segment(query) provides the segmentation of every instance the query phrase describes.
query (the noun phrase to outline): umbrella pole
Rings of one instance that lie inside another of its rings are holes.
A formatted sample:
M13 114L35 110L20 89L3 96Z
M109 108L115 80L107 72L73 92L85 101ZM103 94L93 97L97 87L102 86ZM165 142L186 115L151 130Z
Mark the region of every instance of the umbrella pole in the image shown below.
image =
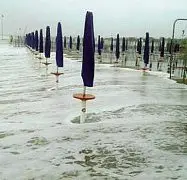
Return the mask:
M80 119L80 124L84 123L85 122L86 114L86 101L84 98L82 101L82 107ZM83 93L83 98L85 96L86 92L86 86L84 86Z
M58 65L57 68L56 77L56 81L58 84L59 80L58 69Z
M47 71L48 70L48 66L47 57L46 59L46 64L45 62L46 66Z

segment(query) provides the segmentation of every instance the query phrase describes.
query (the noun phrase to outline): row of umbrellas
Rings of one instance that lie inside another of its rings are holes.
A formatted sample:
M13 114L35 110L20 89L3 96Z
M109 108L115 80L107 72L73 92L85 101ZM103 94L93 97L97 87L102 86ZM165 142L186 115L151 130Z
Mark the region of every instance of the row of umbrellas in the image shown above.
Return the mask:
M87 86L92 87L93 85L94 69L94 60L95 46L95 42L93 24L93 16L92 12L87 12L86 16L84 32L83 45L83 55L82 72L82 76L84 84L84 86ZM42 46L44 45L43 40L43 33L42 29L40 29L40 33L38 38L38 31L33 32L26 34L25 40L25 44L31 49L36 51L34 52L44 53L46 59L50 58L51 48L51 43L50 28L48 25L46 28L45 44L45 48ZM56 63L57 67L63 67L63 52L64 46L66 43L66 38L65 36L63 40L62 31L62 27L60 21L57 26L56 45ZM81 49L80 48L80 36L78 36L77 39L77 50ZM72 38L70 35L70 41L69 45L71 49L72 47ZM63 42L64 39L64 44Z
M82 110L81 121L84 121L85 117L86 107L86 101L89 100L96 98L92 95L88 94L86 94L86 87L93 87L94 77L95 59L95 42L94 33L93 18L93 13L88 11L86 14L84 30L83 45L83 50L82 67L81 74L83 81L84 88L83 89L83 93L81 94L77 94L73 95L73 97L81 100L82 102L83 109ZM58 67L63 67L63 49L64 49L63 45L62 27L60 22L59 22L57 27L56 44L56 59L57 71L58 72L54 73L57 77L59 75L58 71ZM38 46L38 31L33 32L26 34L25 43L29 48L30 49L37 51L39 50L39 54L43 53L43 33L41 29L40 31L39 44L39 49ZM51 42L50 32L50 28L48 25L46 28L45 47L44 55L45 53L45 59L50 58ZM78 50L80 46L80 37L78 37L78 41L77 48ZM72 40L70 37L70 41L72 42Z
M40 36L38 41L38 31L32 32L26 35L25 41L27 45L39 52L42 53L43 53L43 33L41 28L40 32ZM128 39L125 39L125 37L122 37L122 44L120 48L120 44L120 41L119 34L117 34L116 42L115 47L116 47L116 51L115 56L116 54L116 59L118 60L120 56L120 49L121 49L122 54L124 54L124 52L128 50ZM46 28L46 32L45 51L45 56L46 58L50 58L51 41L50 38L50 28L48 25ZM99 36L98 35L97 51L99 56L101 56L102 53L104 48L104 38ZM164 36L161 40L159 45L160 57L164 57L165 45L165 39ZM135 46L136 46L136 51L140 56L142 53L142 38L139 38ZM80 46L81 42L79 34L77 37L76 50L79 51L80 51ZM111 38L110 48L110 52L112 53L114 49L114 40L115 39ZM154 43L155 45L154 39L152 39L151 44L150 53L153 54L154 52ZM72 35L69 38L69 48L71 51L73 44ZM174 46L174 52L178 52L179 50L179 45L177 42ZM171 43L167 43L167 49L166 49L171 55ZM67 39L65 35L63 41L64 41L63 46L65 48L67 48ZM145 41L146 43L146 38ZM39 48L38 46L39 44Z

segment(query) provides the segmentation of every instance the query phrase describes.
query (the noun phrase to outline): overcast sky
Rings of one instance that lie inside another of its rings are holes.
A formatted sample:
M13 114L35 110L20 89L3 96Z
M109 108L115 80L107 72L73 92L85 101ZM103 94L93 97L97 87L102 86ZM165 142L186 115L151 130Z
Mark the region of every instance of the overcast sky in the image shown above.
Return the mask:
M55 35L57 23L62 22L63 34L68 36L70 35L77 36L77 34L83 35L84 22L86 11L88 10L93 12L94 20L95 35L108 36L116 36L116 34L120 32L120 36L133 36L137 37L144 36L146 32L150 32L150 36L157 37L165 36L166 37L170 37L172 32L172 23L177 18L187 18L187 0L0 0L0 13L4 15L3 21L4 27L4 33L9 34L16 34L21 27L21 33L34 31L41 28L45 29L48 24L51 28L52 34ZM187 21L177 23L176 30L176 35L180 37L184 29L187 35Z

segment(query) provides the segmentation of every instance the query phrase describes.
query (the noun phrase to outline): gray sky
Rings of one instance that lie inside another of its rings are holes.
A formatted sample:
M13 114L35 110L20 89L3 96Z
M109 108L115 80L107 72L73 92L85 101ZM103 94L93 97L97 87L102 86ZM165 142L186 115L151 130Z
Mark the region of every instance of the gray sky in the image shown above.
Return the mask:
M177 18L187 18L187 0L115 0L0 0L0 13L4 15L3 21L4 23L4 33L9 34L15 34L19 32L20 27L22 34L26 28L26 32L30 32L41 28L45 29L48 24L51 27L52 35L55 35L58 21L62 22L63 34L68 36L70 35L77 36L77 34L82 35L84 26L85 14L87 10L93 11L94 21L95 35L110 36L116 36L116 34L120 32L120 36L145 36L146 31L150 33L150 36L157 37L165 36L166 37L170 37L172 32L172 23ZM176 27L176 35L181 36L183 28L187 35L187 21L185 22L179 22Z

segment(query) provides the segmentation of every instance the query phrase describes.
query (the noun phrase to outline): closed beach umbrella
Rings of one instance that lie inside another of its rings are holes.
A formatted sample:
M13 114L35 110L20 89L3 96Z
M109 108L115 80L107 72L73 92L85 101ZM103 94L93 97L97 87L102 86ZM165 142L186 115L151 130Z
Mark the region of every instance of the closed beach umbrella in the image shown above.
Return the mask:
M86 87L93 87L94 75L95 59L94 61L95 47L94 29L93 24L93 16L92 12L87 11L85 21L84 33L83 40L83 52L82 69L81 74L83 81L84 87L83 94L80 93L76 94L73 95L74 98L79 99L82 101L82 107L80 119L80 123L86 122L85 121L86 105L86 101L88 100L95 99L95 96L94 96L90 94L86 94Z
M116 54L116 59L118 60L120 56L120 43L119 34L117 34L116 45L116 51L115 56Z
M139 38L137 45L137 50L138 54L141 54L142 44L142 38Z
M50 32L50 28L48 25L46 28L46 33L45 46L45 56L46 58L50 58L51 44Z
M138 53L141 54L142 44L142 38L140 38L139 41L139 49Z
M77 39L77 43L76 48L78 52L80 49L80 36L78 35Z
M83 53L82 70L81 75L83 80L84 86L93 87L94 75L94 69L95 63L94 59L95 47L94 30L93 21L93 16L92 12L87 12L85 22L84 32L83 49Z
M63 47L62 32L61 24L59 21L57 28L56 44L56 63L57 67L63 67Z
M69 43L69 48L72 49L72 36L70 36Z
M39 53L43 53L43 33L42 29L40 29L40 33L39 42Z
M66 48L66 36L64 36L64 48Z
M32 49L35 49L35 36L33 31L32 34Z
M113 52L113 38L111 38L110 51Z
M35 50L38 51L38 31L36 29L35 34Z
M143 56L145 67L146 67L148 63L149 65L149 34L147 31L146 36L144 50L144 56Z
M139 52L139 38L137 41L136 51Z
M151 49L151 53L155 52L154 51L154 40L152 38Z
M101 55L101 39L99 34L98 39L98 54Z
M163 36L162 40L161 45L160 57L164 57L164 52L165 42L165 38Z
M101 49L104 49L104 40L102 36L101 39Z
M122 40L122 52L125 52L125 47L126 49L125 44L125 37L123 37Z

